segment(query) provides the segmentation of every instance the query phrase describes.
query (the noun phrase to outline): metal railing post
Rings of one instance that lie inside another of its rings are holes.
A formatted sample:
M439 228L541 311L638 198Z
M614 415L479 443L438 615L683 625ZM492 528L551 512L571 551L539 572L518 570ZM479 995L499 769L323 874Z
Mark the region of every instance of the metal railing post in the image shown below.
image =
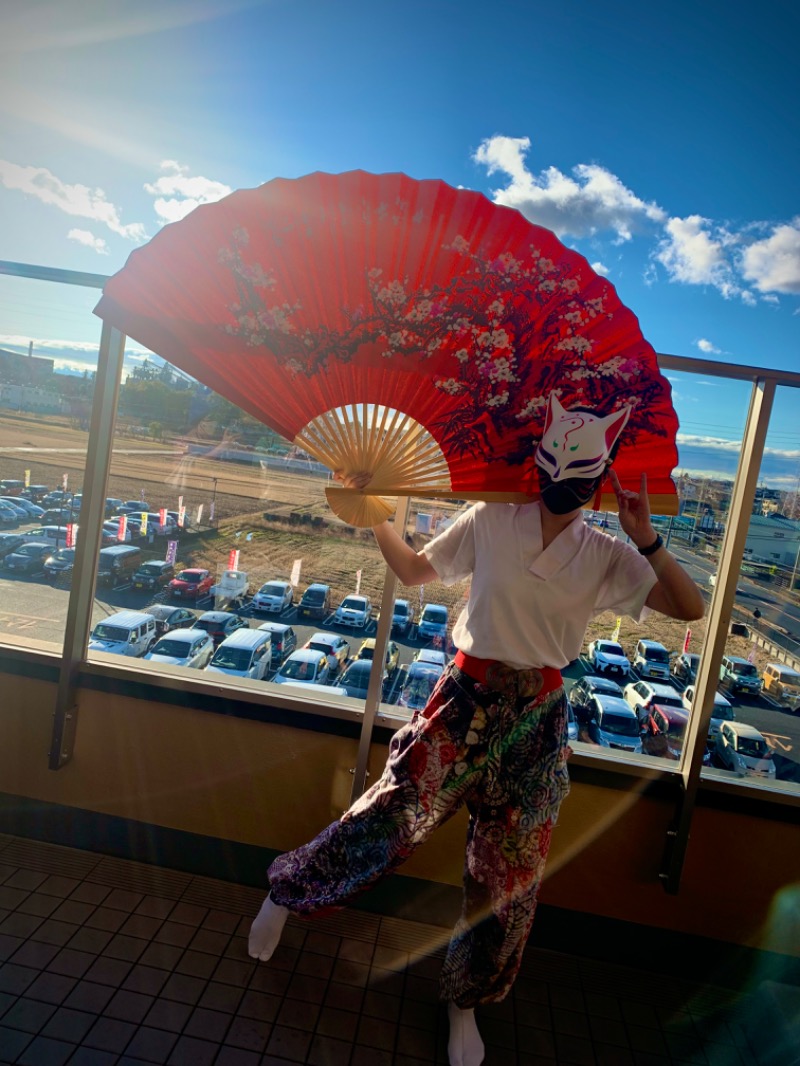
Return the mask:
M75 694L78 667L85 657L94 599L97 560L101 542L101 529L105 511L105 501L126 336L103 322L88 441L80 518L60 669L49 757L49 769L58 770L72 759L77 723L77 708Z
M381 700L383 667L385 652L391 630L394 602L397 586L397 577L387 566L381 602L374 657L366 699L358 752L351 794L351 805L359 798L367 788L367 767L374 723ZM394 523L401 536L404 536L410 504L410 497L399 497Z
M660 877L664 888L669 894L677 894L684 862L700 777L703 756L731 615L763 454L776 387L775 378L754 379L725 534L721 548L717 582L710 604L706 634L697 675L693 710L688 724L685 748L691 756L688 766L685 761L681 771L682 787L673 824L669 829Z

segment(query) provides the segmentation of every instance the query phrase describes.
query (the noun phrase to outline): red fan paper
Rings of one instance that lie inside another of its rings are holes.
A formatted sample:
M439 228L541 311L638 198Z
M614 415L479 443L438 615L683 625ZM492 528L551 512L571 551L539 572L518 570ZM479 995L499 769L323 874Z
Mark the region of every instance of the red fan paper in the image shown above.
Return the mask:
M629 404L633 408L615 465L623 486L638 490L641 470L647 471L653 511L675 514L677 500L670 474L676 463L677 420L667 384L632 312L622 305L613 287L548 231L473 191L457 190L440 181L353 172L340 175L314 174L295 180L276 179L256 189L237 192L164 228L107 283L96 314L327 463L363 470L377 445L384 465L367 492L523 500L539 493L533 453L542 431L548 394L554 389L565 407L584 405L604 415ZM323 443L328 428L344 438L346 457ZM363 422L373 424L370 443ZM610 493L600 506L614 507Z

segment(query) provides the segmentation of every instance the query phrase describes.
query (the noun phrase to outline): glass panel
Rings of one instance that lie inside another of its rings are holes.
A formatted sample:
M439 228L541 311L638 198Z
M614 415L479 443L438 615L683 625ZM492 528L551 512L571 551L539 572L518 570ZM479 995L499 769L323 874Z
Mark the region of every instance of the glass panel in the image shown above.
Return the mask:
M61 652L65 630L72 554L66 543L77 527L101 326L91 312L97 300L97 290L0 275L0 488L0 591L3 607L0 611L0 643L22 646L36 645Z
M325 499L329 471L245 413L152 354L143 352L121 387L114 452L108 486L107 515L93 621L104 625L114 618L134 631L124 643L92 640L89 651L109 651L145 659L172 669L209 670L217 681L246 679L264 686L291 684L301 696L312 686L325 688L330 695L365 697L385 569L370 530L354 530L335 517ZM185 630L204 631L209 638L196 649ZM175 643L176 628L186 645L183 656ZM263 655L259 641L269 639L270 655Z
M712 751L712 765L730 777L795 792L800 788L800 530L800 434L797 427L798 390L782 387L777 390L754 502L734 606L732 631L720 669L720 692L730 704L730 719L725 730L717 733Z
M654 516L654 524L670 550L702 590L707 607L715 586L719 552L727 521L751 391L751 383L669 371L668 376L673 389L673 401L679 417L678 464L673 474L679 498L679 514L671 517ZM639 623L630 618L602 615L588 625L583 656L567 670L567 683L581 675L599 675L620 685L624 699L637 716L641 740L641 756L679 763L684 754L683 740L691 710L697 667L706 632L706 618L688 625L653 612ZM606 742L591 719L598 701L587 699L591 681L585 679L574 695L580 742L604 746ZM709 762L712 739L729 710L719 694L704 757ZM615 662L601 643L616 637L625 657ZM614 536L621 536L615 515L600 516L599 524Z

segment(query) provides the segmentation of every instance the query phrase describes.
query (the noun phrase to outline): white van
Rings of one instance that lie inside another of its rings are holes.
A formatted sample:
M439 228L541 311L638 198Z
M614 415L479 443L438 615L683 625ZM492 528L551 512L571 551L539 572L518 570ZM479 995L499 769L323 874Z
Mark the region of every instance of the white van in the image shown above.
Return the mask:
M157 635L155 618L149 614L129 610L115 613L93 627L89 643L89 650L114 653L132 657L142 657L155 642Z
M272 653L271 636L269 632L258 629L241 628L227 637L217 648L207 668L207 672L217 672L239 677L253 678L258 680L265 679L271 665Z
M68 530L66 526L50 525L46 525L37 527L33 529L25 531L21 534L27 542L45 543L52 547L66 547ZM77 537L77 525L74 530Z

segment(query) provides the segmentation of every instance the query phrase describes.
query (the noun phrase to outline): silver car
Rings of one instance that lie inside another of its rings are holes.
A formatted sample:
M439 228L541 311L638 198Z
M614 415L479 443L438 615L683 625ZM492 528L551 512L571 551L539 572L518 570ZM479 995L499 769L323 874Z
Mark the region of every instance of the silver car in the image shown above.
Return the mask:
M176 629L160 637L152 649L144 656L145 660L198 669L203 669L208 665L214 652L214 641L204 630L192 629Z

